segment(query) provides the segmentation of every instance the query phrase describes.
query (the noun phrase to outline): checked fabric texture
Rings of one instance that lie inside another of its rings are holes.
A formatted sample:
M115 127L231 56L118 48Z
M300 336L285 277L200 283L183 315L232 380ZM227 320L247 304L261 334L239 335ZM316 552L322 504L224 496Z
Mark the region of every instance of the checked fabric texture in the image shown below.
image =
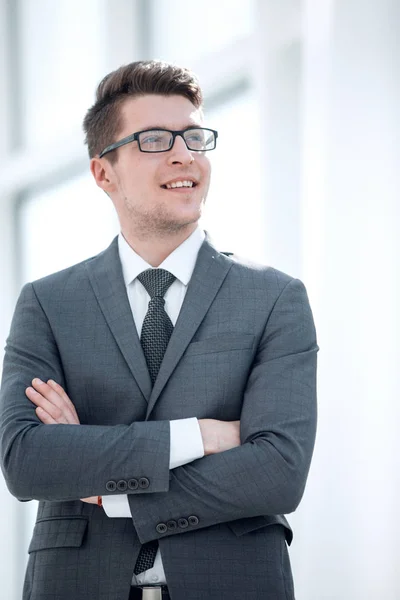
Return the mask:
M167 271L162 269L148 269L140 274L138 278L150 296L150 300L148 306L148 310L143 323L140 340L147 363L153 386L155 381L173 330L173 326L169 317L164 308L165 301L164 296L168 289L175 279L174 275Z
M165 303L164 296L168 289L175 279L174 275L167 271L162 269L148 269L140 274L138 278L150 296L147 312L143 323L140 340L146 360L153 385L155 381L173 330L173 326L169 317L164 308ZM135 576L153 567L158 547L158 541L155 540L142 545L134 570Z

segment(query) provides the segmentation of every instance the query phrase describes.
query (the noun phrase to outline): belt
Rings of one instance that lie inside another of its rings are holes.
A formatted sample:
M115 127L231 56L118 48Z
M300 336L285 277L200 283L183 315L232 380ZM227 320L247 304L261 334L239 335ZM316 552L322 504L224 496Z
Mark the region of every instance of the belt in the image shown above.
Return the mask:
M136 587L131 587L129 600L171 600L168 590L167 586L142 586Z

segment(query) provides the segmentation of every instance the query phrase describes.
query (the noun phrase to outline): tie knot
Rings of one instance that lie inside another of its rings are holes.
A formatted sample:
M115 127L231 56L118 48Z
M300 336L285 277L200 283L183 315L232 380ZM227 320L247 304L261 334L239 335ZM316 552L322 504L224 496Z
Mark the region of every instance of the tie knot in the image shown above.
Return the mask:
M176 279L175 276L168 271L163 269L149 269L139 274L137 278L145 288L151 298L157 297L163 297L172 283Z

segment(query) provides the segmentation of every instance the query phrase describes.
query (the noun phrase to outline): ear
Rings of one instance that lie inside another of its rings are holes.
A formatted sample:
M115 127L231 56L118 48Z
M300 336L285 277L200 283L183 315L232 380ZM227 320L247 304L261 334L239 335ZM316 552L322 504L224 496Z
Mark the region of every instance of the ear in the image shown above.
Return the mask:
M115 181L114 171L107 159L100 159L97 157L93 157L90 162L90 169L93 176L95 180L97 185L104 191L108 194L115 190L115 186L114 179Z

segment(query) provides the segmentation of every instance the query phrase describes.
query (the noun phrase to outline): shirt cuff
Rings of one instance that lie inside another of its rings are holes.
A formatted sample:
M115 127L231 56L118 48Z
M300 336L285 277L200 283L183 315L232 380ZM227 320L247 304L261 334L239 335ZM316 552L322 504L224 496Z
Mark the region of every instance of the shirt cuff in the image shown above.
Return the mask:
M185 464L189 463L204 456L204 447L199 424L197 418L188 418L170 421L170 464L169 468L173 469ZM131 518L131 513L127 494L120 494L113 496L102 496L103 509L109 518Z
M125 493L124 495L106 496L102 496L102 502L103 508L108 517L115 518L131 518L131 513L127 495Z
M184 418L186 419L170 420L170 470L180 466L191 462L204 456L204 447L199 424L197 418Z

